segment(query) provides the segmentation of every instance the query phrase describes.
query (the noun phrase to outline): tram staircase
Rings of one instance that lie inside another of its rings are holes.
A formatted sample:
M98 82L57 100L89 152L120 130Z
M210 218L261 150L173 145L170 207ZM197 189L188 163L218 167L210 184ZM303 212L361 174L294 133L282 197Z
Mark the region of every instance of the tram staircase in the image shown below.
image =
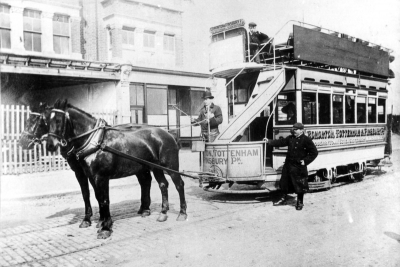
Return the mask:
M286 82L285 75L285 67L277 70L267 71L260 72L259 76L251 97L244 110L234 118L233 122L230 122L226 129L223 130L214 142L217 143L228 143L233 141L238 135L244 131L255 118L259 116L262 111L268 106L283 88Z

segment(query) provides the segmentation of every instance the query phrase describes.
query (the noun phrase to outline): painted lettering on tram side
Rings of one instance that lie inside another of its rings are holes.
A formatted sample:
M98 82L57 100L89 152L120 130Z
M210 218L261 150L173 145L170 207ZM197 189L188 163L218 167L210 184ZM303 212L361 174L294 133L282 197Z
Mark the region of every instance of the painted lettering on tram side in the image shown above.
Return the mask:
M335 129L307 130L307 134L314 142L316 146L329 146L342 145L357 144L375 141L385 141L386 135L386 127L371 127L369 128L355 128Z
M206 163L212 165L225 165L228 163L228 159L230 164L236 164L240 165L251 158L255 158L258 159L260 155L260 150L258 149L233 149L228 151L226 150L218 150L214 149L216 150L206 150L204 154Z

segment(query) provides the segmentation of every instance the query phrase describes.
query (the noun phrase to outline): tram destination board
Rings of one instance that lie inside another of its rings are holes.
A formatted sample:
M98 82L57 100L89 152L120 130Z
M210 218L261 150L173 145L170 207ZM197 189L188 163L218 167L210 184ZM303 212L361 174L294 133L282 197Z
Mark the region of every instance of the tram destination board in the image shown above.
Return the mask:
M296 59L323 64L357 70L364 72L388 77L389 73L389 53L376 47L372 47L362 43L352 41L347 38L342 38L315 30L294 25L294 56Z

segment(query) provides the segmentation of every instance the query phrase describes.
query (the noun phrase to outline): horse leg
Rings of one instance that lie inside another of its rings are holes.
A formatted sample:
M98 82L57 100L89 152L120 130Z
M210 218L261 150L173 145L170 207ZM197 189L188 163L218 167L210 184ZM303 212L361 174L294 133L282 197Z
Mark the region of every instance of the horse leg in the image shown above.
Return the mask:
M137 174L138 181L141 187L141 204L140 208L137 213L139 214L143 217L150 216L151 211L150 210L151 199L150 194L151 185L152 177L149 170L144 170L144 171Z
M86 176L83 172L84 171L75 171L75 175L80 185L83 198L85 205L85 216L83 220L79 226L81 228L86 228L90 226L91 226L91 217L93 214L91 205L90 200L90 192L89 187L88 180Z
M184 182L182 179L180 174L169 172L169 174L179 194L180 200L180 212L177 218L177 221L183 221L187 220L187 214L186 212L187 206L185 198L184 189Z
M105 177L102 177L99 176L95 177L95 182L96 186L95 187L96 193L99 199L98 198L100 205L100 214L103 216L104 220L102 224L100 229L98 230L98 234L97 238L100 239L105 239L111 236L112 230L112 226L113 222L110 213L109 189L109 179Z
M99 215L99 219L96 225L96 228L100 228L101 227L103 222L104 222L104 216L102 214L102 209L100 207L101 207L99 198L98 194L98 190L96 190L96 185L93 179L89 179L90 182L94 190L96 199L97 199L99 207Z
M162 170L155 169L153 171L155 178L157 181L159 185L160 191L161 189L162 199L162 209L157 221L162 222L166 221L168 216L167 215L167 211L169 210L168 195L168 186L169 184Z

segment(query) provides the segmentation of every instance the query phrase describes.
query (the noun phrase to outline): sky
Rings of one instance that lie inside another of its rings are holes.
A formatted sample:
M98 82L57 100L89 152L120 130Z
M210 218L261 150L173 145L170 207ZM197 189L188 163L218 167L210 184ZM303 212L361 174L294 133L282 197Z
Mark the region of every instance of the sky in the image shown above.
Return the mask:
M210 27L243 18L247 24L252 21L257 23L257 29L273 37L284 24L291 20L300 21L343 33L392 49L395 60L389 67L395 72L396 78L391 80L390 95L394 110L393 114L400 114L400 0L296 0L183 0L187 8L184 17L184 35L189 36L189 45L196 47L197 55L203 55L202 59L208 67L208 45L210 41ZM279 43L279 37L276 42Z

